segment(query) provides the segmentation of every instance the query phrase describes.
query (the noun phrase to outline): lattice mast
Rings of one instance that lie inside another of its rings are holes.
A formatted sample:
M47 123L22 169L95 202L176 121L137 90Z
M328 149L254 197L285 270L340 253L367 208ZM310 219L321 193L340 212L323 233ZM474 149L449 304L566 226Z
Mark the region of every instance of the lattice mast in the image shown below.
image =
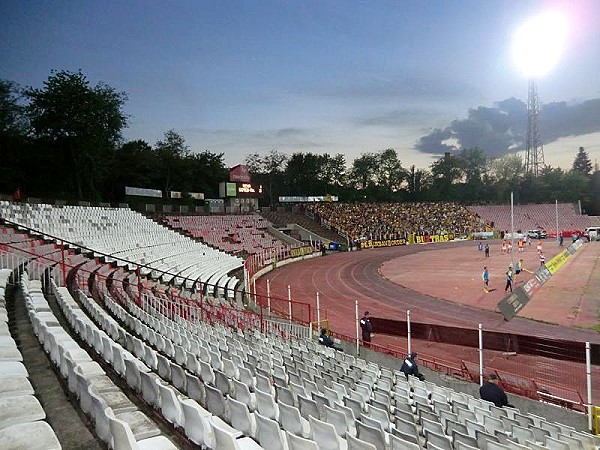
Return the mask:
M545 164L543 148L540 137L539 128L539 119L540 107L535 78L529 78L527 110L528 123L527 134L525 169L526 173L530 173L533 177L537 177L540 173Z

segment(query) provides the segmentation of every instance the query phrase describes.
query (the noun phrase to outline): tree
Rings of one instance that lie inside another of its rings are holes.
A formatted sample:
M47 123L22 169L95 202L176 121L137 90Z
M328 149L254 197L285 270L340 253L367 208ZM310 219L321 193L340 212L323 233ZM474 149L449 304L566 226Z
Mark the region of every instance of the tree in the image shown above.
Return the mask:
M325 195L326 185L321 179L322 158L314 153L308 152L306 153L294 153L287 162L285 173L286 194L290 195Z
M351 181L357 189L366 190L375 186L378 167L378 156L374 153L363 153L360 157L356 158L353 162L352 168L350 174Z
M420 169L416 169L415 165L412 165L409 170L406 177L407 183L407 191L409 195L409 199L412 201L419 201L423 200L424 193L431 187L431 175L426 170Z
M463 177L461 160L457 156L447 152L445 155L439 158L430 165L433 180L432 191L433 196L438 199L455 200L456 194L454 184L460 180Z
M581 173L586 176L590 176L592 172L592 164L587 153L583 147L579 147L578 153L573 163L572 169Z
M157 168L161 176L163 189L168 197L172 184L172 178L185 167L182 164L183 160L189 155L189 148L185 143L185 139L172 129L165 132L163 139L156 142L154 150L160 166Z
M0 135L21 136L26 133L26 125L25 108L22 104L23 94L21 88L14 82L0 79Z
M507 202L510 198L510 192L517 192L522 179L523 179L525 172L524 164L522 158L516 154L508 154L491 161L491 170L493 178L496 180L495 186L496 194L496 201L503 203Z
M344 155L338 154L332 156L327 153L321 155L321 168L319 172L319 179L324 186L326 186L326 193L337 195L339 195L341 190L344 186L346 181L346 161Z
M390 200L393 198L392 193L397 192L400 188L402 183L406 177L406 173L402 166L395 150L393 149L386 149L378 155L378 169L376 176L377 184L382 188L384 197Z
M127 118L122 109L127 97L125 93L116 92L112 87L100 82L92 88L86 77L80 72L58 71L51 74L45 82L43 89L27 88L25 93L30 102L27 110L34 137L48 145L51 150L56 152L56 161L64 159L70 170L66 172L73 177L78 196L82 198L86 195L94 198L98 197L97 185L107 174L107 156L113 152L121 139L121 133L127 124Z
M244 163L247 167L255 180L264 185L266 192L269 197L269 204L273 208L274 199L281 188L283 184L283 171L288 159L287 155L274 149L272 149L269 153L263 156L258 153L254 153L249 155L245 158Z

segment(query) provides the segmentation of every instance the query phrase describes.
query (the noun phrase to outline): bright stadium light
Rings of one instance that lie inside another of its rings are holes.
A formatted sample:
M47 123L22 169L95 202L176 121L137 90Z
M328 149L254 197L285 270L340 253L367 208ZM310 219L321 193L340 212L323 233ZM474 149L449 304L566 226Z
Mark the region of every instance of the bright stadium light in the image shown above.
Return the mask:
M514 62L518 69L526 76L532 78L539 77L551 71L558 62L564 48L568 30L566 17L557 12L547 12L532 18L518 28L514 35L512 50Z

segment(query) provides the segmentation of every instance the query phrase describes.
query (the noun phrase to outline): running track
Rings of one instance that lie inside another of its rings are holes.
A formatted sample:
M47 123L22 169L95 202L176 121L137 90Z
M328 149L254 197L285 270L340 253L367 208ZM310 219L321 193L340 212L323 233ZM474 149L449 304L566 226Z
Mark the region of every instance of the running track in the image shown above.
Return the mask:
M359 315L368 309L374 317L405 319L407 309L411 309L411 319L418 322L425 322L472 328L476 328L479 323L487 330L600 343L600 333L539 322L518 317L509 322L505 321L500 313L439 299L392 283L381 276L379 269L385 261L420 252L434 252L439 249L461 246L473 246L472 242L440 243L428 245L415 245L365 250L358 252L335 253L280 267L258 280L256 293L266 295L266 278L270 280L272 297L287 299L287 285L291 286L292 300L316 305L316 291L320 293L321 308L327 310L326 316L329 320L330 326L336 332L350 336L355 336L355 300L359 301ZM445 283L433 274L425 278L423 283Z

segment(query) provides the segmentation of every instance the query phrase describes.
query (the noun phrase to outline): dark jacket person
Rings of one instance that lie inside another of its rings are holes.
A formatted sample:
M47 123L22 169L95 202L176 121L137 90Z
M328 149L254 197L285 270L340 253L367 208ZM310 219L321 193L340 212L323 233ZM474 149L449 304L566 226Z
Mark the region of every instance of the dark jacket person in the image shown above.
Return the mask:
M370 314L369 311L366 311L360 321L360 325L362 332L362 340L365 342L371 342L372 325L369 318Z
M492 402L497 407L504 407L502 406L514 407L513 405L509 404L507 396L503 389L498 384L498 379L497 375L492 373L488 376L488 380L484 382L480 389L480 398L487 401Z
M417 377L421 381L425 380L423 374L419 372L418 365L416 361L417 356L418 356L416 352L413 352L404 360L400 370L405 374L406 378L410 375Z

